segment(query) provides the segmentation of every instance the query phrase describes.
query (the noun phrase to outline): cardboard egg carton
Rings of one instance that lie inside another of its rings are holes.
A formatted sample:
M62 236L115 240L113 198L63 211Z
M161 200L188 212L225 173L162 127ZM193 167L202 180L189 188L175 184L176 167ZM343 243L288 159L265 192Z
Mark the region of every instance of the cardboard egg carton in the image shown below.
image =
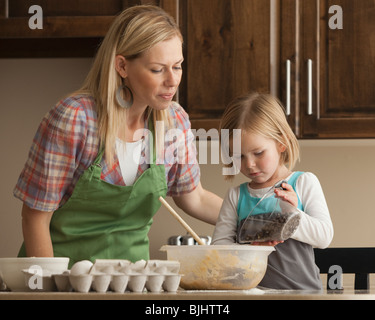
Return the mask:
M54 274L44 273L42 280L44 284L45 291L53 291L68 292L72 291L84 293L91 291L102 293L109 291L120 293L127 291L138 293L142 292L146 289L149 292L159 292L163 291L172 292L176 292L179 286L181 276L179 273L180 265L179 261L150 260L146 261L142 260L132 263L126 260L106 260L98 259L88 270L87 261L77 262L72 268L61 274ZM30 277L35 277L35 274L31 274L25 271L25 281L30 284Z

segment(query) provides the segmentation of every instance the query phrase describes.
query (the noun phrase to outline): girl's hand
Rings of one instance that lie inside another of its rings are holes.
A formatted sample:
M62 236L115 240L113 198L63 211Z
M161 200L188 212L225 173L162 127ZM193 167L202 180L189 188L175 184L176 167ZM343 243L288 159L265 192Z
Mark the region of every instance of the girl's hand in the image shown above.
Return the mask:
M288 184L284 183L282 184L282 188L286 189L287 190L275 189L275 191L276 197L291 204L293 206L297 208L298 206L298 198L292 186Z
M285 241L268 241L266 242L252 242L251 245L262 246L273 246L273 247L280 243L282 243Z

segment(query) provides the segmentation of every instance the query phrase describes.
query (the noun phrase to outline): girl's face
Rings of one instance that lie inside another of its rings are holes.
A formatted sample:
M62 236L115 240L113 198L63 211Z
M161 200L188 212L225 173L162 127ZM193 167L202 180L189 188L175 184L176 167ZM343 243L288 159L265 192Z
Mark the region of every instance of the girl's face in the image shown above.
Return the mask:
M243 130L241 136L241 173L251 180L251 186L254 188L263 188L272 186L279 181L285 178L288 174L288 170L284 165L280 164L280 159L281 153L285 151L285 147L281 144L272 139L266 138L258 134L250 133Z
M143 108L149 106L157 110L164 110L169 106L174 96L181 81L183 56L182 49L182 43L178 36L168 40L157 44L140 57L133 60L126 60L125 64L126 78L127 84L133 93L134 101L134 105Z

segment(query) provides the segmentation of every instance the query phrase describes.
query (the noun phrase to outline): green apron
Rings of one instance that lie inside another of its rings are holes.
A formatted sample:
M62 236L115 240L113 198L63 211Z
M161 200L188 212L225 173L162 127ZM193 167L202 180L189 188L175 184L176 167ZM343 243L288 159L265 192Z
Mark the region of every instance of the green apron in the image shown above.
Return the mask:
M104 152L102 149L93 163L80 177L70 198L62 207L55 211L52 217L50 227L51 238L55 257L70 257L69 269L76 261L89 260L93 262L97 259L126 259L134 262L142 259L149 260L149 244L148 233L152 223L152 218L161 206L159 196L166 197L167 188L164 165L156 165L156 160L155 150L153 154L153 161L150 166L135 182L133 186L119 186L108 183L100 179L101 175L101 168L100 163ZM19 256L26 256L24 244L20 251ZM149 128L153 130L153 125L151 120ZM149 139L151 144L154 139Z

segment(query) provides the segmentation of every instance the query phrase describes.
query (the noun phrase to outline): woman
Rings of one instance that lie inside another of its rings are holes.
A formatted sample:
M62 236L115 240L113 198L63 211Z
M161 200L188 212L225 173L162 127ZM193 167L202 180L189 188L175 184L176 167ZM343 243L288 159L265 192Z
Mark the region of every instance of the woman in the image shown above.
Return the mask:
M70 265L82 259L126 259L134 261L149 258L148 233L154 215L160 207L159 196L172 196L176 204L188 214L214 225L223 200L202 188L200 181L200 173L195 153L188 116L180 106L172 100L181 81L183 56L182 51L182 36L173 19L157 6L136 6L126 10L116 18L103 42L82 88L71 96L63 100L45 116L36 134L25 166L13 194L23 201L22 222L24 243L19 256L67 256L71 258ZM186 146L181 154L180 145Z

